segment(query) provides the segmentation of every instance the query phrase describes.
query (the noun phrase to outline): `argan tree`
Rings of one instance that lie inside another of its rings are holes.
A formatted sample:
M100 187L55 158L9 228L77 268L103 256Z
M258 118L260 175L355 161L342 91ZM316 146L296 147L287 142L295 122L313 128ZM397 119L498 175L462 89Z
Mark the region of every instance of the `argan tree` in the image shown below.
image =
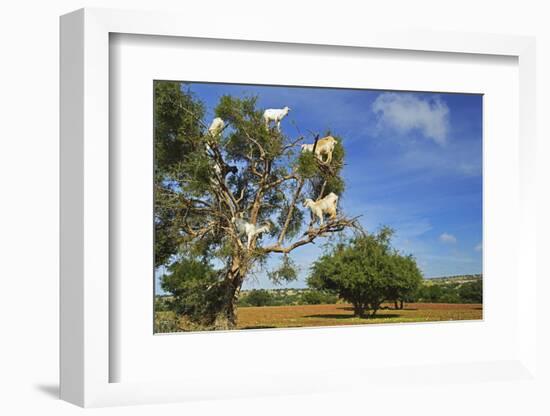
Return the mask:
M412 255L406 255L406 256L396 253L393 257L392 273L388 288L387 300L394 300L395 309L403 309L404 303L414 301L414 298L423 280L423 276L419 269L415 259Z
M413 256L404 256L390 245L393 232L389 227L382 227L378 232L373 234L361 233L345 243L339 243L314 263L307 283L312 288L332 291L340 297L353 305L354 315L358 317L374 317L384 301L397 299L408 295L415 291L422 278Z
M204 327L229 329L237 325L236 305L243 282L256 271L264 267L269 255L281 255L280 268L268 271L269 278L279 283L296 279L297 273L288 254L316 240L355 226L355 220L346 218L339 209L336 218L327 220L320 227L301 206L304 198L318 200L332 192L342 196L344 183L340 175L344 160L344 150L339 137L330 164L323 162L311 152L300 153L300 145L305 140L295 125L296 136L289 137L275 127L266 127L262 118L263 110L257 106L257 97L238 98L226 95L221 97L215 109L215 116L224 119L225 127L219 134L211 134L207 129L213 116L207 117L204 106L182 83L157 81L155 85L155 266L166 266L167 274L163 280L163 288L174 295L174 310ZM249 248L237 225L239 219L257 227L269 223L269 231L253 237ZM290 127L290 115L282 123ZM318 135L307 141L317 143Z

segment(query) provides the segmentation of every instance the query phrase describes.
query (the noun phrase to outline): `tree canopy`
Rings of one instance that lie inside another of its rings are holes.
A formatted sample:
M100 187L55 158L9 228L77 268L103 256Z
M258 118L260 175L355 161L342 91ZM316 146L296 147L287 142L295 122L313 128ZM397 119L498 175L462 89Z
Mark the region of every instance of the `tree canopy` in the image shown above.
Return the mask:
M412 256L403 256L390 245L393 232L389 227L383 227L377 233L371 234L363 233L351 239L347 242L338 244L314 263L308 281L310 287L332 291L353 305L355 315L360 317L369 316L374 316L384 301L400 299L415 292L422 280L422 276Z

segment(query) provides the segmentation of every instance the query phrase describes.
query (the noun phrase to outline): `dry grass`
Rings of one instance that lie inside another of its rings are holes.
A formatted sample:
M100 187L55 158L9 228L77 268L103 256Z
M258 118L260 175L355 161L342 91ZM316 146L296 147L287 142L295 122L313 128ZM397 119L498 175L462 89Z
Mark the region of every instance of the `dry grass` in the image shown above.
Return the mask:
M350 306L345 304L292 306L259 307L238 308L238 329L267 328L308 327L391 323L414 322L450 321L459 320L481 320L483 313L481 304L447 304L413 303L405 305L404 310L384 309L380 310L374 318L357 318L353 316L353 312Z
M343 304L288 306L256 307L246 307L238 308L238 329L290 328L295 327L309 327L378 324L416 322L428 322L466 320L480 320L483 316L482 304L448 304L426 303L411 303L405 305L404 310L396 310L389 308L381 309L374 318L360 318L354 317L351 305ZM155 312L155 332L197 331L202 329L191 325L183 318L177 319L173 312Z

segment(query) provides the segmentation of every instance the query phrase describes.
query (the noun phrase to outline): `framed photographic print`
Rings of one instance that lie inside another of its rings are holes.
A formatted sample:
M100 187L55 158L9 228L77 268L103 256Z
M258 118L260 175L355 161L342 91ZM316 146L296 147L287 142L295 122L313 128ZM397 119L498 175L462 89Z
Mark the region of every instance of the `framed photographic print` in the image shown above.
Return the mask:
M82 407L348 390L368 385L370 389L384 389L384 376L390 368L402 368L402 387L417 382L527 380L535 369L536 324L522 318L533 312L536 275L532 260L535 244L531 180L533 176L534 52L532 39L506 36L365 32L360 38L344 31L329 37L321 30L277 32L275 25L251 30L246 38L235 35L223 24L213 29L192 23L182 28L176 15L87 9L61 17L61 210L61 396Z
M482 319L482 95L186 82L154 80L155 295L155 333L201 330L277 328Z

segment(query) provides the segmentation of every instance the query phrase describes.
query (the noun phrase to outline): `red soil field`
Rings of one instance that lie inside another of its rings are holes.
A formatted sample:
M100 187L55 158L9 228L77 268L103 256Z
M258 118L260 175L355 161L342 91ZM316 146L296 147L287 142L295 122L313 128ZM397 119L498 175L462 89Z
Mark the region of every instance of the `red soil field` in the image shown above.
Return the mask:
M407 322L421 322L467 320L481 320L483 316L482 304L455 304L421 303L411 303L405 305L404 309L398 310L389 307L379 310L374 318L358 318L353 316L351 305L344 304L289 306L257 307L243 307L238 309L238 329L280 328L291 327L307 327L353 325L398 323Z

